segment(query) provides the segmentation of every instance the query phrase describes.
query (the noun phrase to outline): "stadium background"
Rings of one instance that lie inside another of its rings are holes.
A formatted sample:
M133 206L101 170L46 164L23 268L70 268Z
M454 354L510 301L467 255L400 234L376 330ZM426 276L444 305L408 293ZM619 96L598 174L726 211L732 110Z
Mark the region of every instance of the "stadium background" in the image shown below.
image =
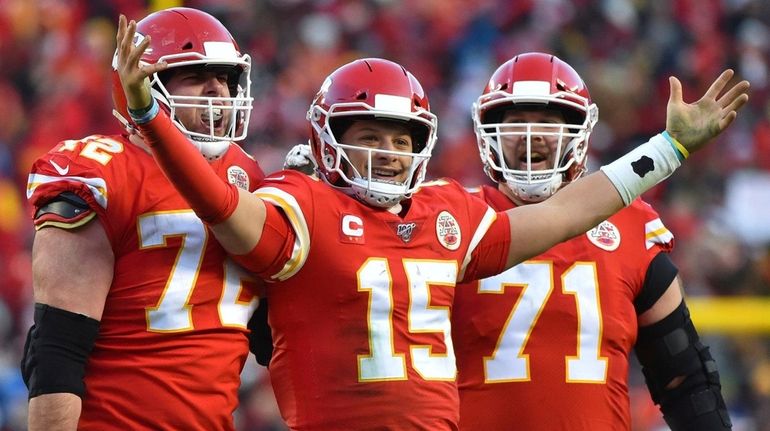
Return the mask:
M303 115L324 77L336 67L358 56L378 56L401 62L421 80L440 119L439 140L429 171L431 177L449 175L469 185L484 182L469 116L470 105L480 93L493 69L516 53L537 50L553 52L574 66L586 81L601 114L591 141L592 169L614 158L664 128L669 74L682 78L686 102L702 92L724 67L732 67L752 84L751 99L734 126L707 150L697 154L670 180L645 195L677 238L674 259L679 266L696 323L719 361L724 393L737 430L770 430L770 99L770 3L766 0L417 0L208 0L191 1L89 0L0 0L0 338L0 431L26 429L26 392L17 370L25 332L31 321L31 284L30 255L32 232L24 195L26 176L32 160L60 140L120 131L111 114L109 63L114 49L114 33L118 12L138 20L151 10L180 5L201 8L220 18L253 60L254 108L247 148L269 173L279 167L288 148L305 140L309 129ZM251 363L244 372L241 407L236 416L240 430L282 430L265 375ZM634 431L663 429L657 410L651 403L636 365L630 374Z

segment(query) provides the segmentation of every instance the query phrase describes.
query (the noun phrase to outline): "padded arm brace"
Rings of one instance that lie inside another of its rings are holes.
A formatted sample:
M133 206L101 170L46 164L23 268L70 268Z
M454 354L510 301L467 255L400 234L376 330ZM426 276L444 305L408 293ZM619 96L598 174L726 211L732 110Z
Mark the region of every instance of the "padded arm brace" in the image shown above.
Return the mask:
M83 381L85 373L85 366L98 334L99 322L82 314L78 314L36 302L34 313L34 324L28 332L23 355L20 366L23 379L29 390L29 399L47 393L72 393L82 398L85 394L85 385Z
M692 322L687 308L683 301L671 314L655 324L645 327L640 327L636 348L636 352L642 366L646 381L654 402L659 405L665 420L673 431L691 430L705 431L730 430L732 426L726 406L721 393L721 386L716 364L707 347L702 344ZM672 382L676 377L685 377L681 383L673 387Z

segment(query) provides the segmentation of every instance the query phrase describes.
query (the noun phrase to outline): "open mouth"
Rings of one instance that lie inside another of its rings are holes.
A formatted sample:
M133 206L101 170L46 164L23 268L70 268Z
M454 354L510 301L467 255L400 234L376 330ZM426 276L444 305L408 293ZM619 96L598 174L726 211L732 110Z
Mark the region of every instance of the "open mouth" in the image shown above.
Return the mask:
M529 160L528 160L526 152L521 154L518 160L519 164L522 168L526 169L529 163L529 168L536 170L548 169L549 155L547 154L536 151L532 151Z
M224 116L223 109L219 108L205 109L201 116L201 121L206 130L210 129L212 122L214 130L221 130L224 123Z
M399 170L388 169L378 168L373 168L371 173L372 175L372 180L374 180L382 183L395 184L399 185L403 183L400 177L401 171ZM364 179L368 179L366 176Z

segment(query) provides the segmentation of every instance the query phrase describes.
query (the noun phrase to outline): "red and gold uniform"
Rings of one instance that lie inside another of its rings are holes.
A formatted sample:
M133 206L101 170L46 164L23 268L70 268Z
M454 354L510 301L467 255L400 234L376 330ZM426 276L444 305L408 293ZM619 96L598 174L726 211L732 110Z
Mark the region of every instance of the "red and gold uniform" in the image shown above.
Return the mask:
M630 429L629 403L627 386L628 356L636 341L637 319L633 303L642 288L649 263L659 252L671 250L673 237L650 206L638 198L633 203L587 233L557 245L541 255L520 264L499 275L458 287L453 315L453 332L459 372L458 379L461 404L461 430L609 430ZM498 211L515 206L501 191L484 185L477 194Z
M94 215L105 230L115 257L114 278L107 297L98 337L86 367L86 390L79 427L84 430L171 429L200 430L230 430L234 428L232 414L236 407L240 373L248 353L246 324L256 302L253 282L244 271L227 258L223 249L165 177L149 153L122 136L94 135L79 141L64 141L34 163L29 179L27 195L35 209L61 193L71 191L87 202L91 208L70 226L49 218L37 220L38 229L47 225L69 228L85 223ZM257 163L233 143L225 154L210 164L219 177L246 189L254 190L264 176ZM73 270L88 271L88 261Z
M451 180L425 184L403 205L409 205L404 216L368 206L314 178L290 170L267 178L256 194L284 211L295 233L295 243L289 258L275 263L267 276L277 282L268 284L269 314L275 348L270 367L271 380L283 417L293 430L452 430L457 429L458 413L455 358L450 337L450 313L457 280L501 271L509 248L509 222Z

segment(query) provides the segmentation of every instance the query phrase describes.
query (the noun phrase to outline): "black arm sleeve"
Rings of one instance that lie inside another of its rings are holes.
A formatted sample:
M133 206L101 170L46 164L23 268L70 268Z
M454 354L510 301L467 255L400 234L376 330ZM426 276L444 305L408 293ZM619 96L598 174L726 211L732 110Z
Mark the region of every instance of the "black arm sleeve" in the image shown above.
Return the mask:
M666 291L678 274L678 269L671 260L667 252L659 252L650 263L646 272L644 284L639 294L634 301L634 305L637 315L640 315L651 308Z

